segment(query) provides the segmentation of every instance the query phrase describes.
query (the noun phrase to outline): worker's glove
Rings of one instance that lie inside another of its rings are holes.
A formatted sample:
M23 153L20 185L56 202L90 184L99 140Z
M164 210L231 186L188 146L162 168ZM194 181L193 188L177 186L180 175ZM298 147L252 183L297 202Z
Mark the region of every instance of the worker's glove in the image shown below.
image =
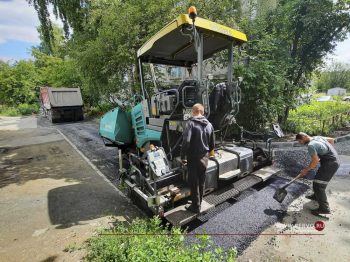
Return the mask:
M301 177L303 177L307 175L309 171L309 169L305 168L301 170L300 173Z
M214 158L215 157L215 153L214 149L210 151L209 154L209 158Z

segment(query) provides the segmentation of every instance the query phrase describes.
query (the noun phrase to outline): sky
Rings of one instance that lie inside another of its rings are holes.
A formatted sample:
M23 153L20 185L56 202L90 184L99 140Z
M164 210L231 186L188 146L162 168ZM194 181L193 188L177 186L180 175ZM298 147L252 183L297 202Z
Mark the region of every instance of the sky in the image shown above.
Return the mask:
M0 59L7 61L11 61L23 59L30 59L31 56L29 51L31 47L39 44L39 39L36 27L40 24L33 6L29 6L26 0L0 0ZM350 64L350 33L344 42L338 43L334 54L327 57L335 61L336 61ZM52 14L51 16L55 23L62 25L62 22L56 20Z

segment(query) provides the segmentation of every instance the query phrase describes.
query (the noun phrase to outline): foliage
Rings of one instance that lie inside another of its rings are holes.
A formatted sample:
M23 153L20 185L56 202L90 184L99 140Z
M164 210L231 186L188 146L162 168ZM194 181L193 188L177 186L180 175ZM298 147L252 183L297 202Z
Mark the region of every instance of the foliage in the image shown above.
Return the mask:
M287 72L287 83L282 93L284 100L284 113L279 115L280 122L285 122L288 117L289 110L294 107L295 98L297 94L303 91L309 84L309 80L312 72L322 63L322 59L335 48L336 42L344 40L347 34L350 30L350 21L349 4L347 1L341 0L335 2L330 0L320 0L316 1L312 0L288 0L280 1L276 10L268 17L272 22L271 28L275 32L281 44L281 52L279 58L284 61L284 67Z
M80 75L76 67L76 61L68 57L62 58L45 54L41 52L36 48L32 48L32 54L35 58L35 64L39 79L42 86L62 87L81 87L81 80Z
M20 114L17 109L18 108L11 107L0 105L0 115L3 116L11 116L11 117L15 116L19 116Z
M315 84L317 90L322 91L326 91L331 88L338 87L347 88L345 89L350 90L350 66L349 64L337 63L332 63L332 64L319 73L319 77L316 79Z
M92 116L102 116L102 115L115 107L113 104L107 103L101 103L96 106L91 106L88 112L89 115Z
M38 113L39 109L39 108L38 104L29 104L23 103L25 104L20 104L16 107L12 107L4 106L0 105L0 115L9 116L29 115L30 115L34 113Z
M44 54L58 57L63 58L67 53L65 47L66 49L66 42L64 37L64 33L62 28L55 24L53 24L52 27L52 31L53 37L48 44L45 40L43 27L41 26L38 27L37 30L39 34L40 43L39 46L35 47L38 51Z
M342 1L321 0L317 1L309 0L294 0L290 1L278 1L277 7L269 12L264 12L253 19L249 17L241 20L239 24L248 35L248 42L245 50L237 55L242 64L236 68L236 76L243 76L242 90L243 94L240 114L238 116L239 123L245 127L254 130L261 129L269 122L278 122L284 124L288 117L289 111L297 106L301 94L310 92L310 77L312 73L322 62L322 58L334 49L336 41L342 41L350 29L350 14L346 11L349 5Z
M55 36L53 32L53 27L52 23L50 19L50 15L49 6L51 5L53 8L53 12L56 18L60 18L63 23L65 33L68 38L70 28L77 31L81 30L85 20L85 18L89 9L90 1L86 0L73 0L67 1L45 0L27 0L28 3L34 7L37 12L38 16L41 26L41 35L47 48L51 51L52 44L55 40Z
M39 78L38 73L35 67L34 62L30 61L23 61L25 60L17 62L11 66L6 63L0 63L0 104L10 106L16 106L22 103L26 103L31 104L36 103L38 99L38 90Z
M296 109L291 111L286 126L288 130L294 132L298 132L302 131L311 134L321 134L319 133L328 134L333 130L347 124L350 119L349 112L350 114L350 103L346 102L337 101L331 102L319 102L315 101L310 104L301 106Z
M68 43L67 49L69 57L74 60L81 79L84 98L94 107L102 101L115 104L115 98L122 100L130 100L130 93L139 93L138 68L135 51L155 33L163 27L165 23L185 12L192 1L185 1L177 2L168 0L154 1L149 0L125 1L107 1L103 0L93 1L81 1L79 6L75 0L70 4L64 2L52 1L42 2L38 0L33 0L29 1L36 8L41 24L41 39L45 42L44 47L52 46L54 32L49 17L42 15L48 12L51 4L61 18L65 17L64 24L72 28L73 33ZM220 22L224 22L231 26L235 26L235 22L240 13L240 5L238 0L233 1L223 0L217 1L210 0L198 2L197 6L201 16ZM73 10L79 13L77 17L72 16ZM47 39L46 35L52 35ZM70 8L73 4L75 9ZM83 18L79 16L84 13Z
M235 261L236 255L235 249L231 249L225 253L221 248L214 249L211 241L207 235L198 236L191 244L187 243L182 231L178 228L172 228L170 232L161 227L159 218L154 218L150 220L135 219L129 226L122 225L118 225L112 230L102 231L100 235L93 238L89 241L87 261L148 261L146 262L160 261ZM108 234L110 235L103 235L103 233Z
M24 103L25 104L19 104L17 108L20 114L23 115L29 115L34 113L38 113L39 109L39 105L37 104L30 104L32 105L28 104Z
M243 31L248 32L248 36L249 40L244 51L236 54L239 60L244 61L235 67L235 75L244 77L241 85L242 93L242 103L240 107L240 112L238 116L238 122L247 129L254 130L263 129L268 122L274 121L279 111L283 109L283 97L279 95L285 86L286 74L281 61L277 60L275 55L279 52L280 47L276 39L275 35L266 31L268 24L264 17L257 17L254 21L248 20L242 21L241 24Z
M261 129L266 123L277 121L284 124L287 119L289 111L297 106L298 97L302 93L307 93L310 85L310 78L315 69L321 65L323 57L334 50L336 43L343 40L350 28L349 0L343 0L280 0L276 5L266 1L248 1L252 8L246 15L241 5L242 1L213 0L195 2L200 16L236 28L240 27L248 36L248 43L245 51L237 55L236 61L243 61L236 68L235 76L244 76L244 81L242 86L244 97L238 121L249 129ZM68 68L67 74L63 72L62 76L74 75L78 79L70 79L67 83L77 83L82 86L84 99L94 106L104 101L115 104L115 100L130 100L131 94L139 92L139 76L135 51L167 22L186 10L192 1L183 1L177 2L169 0L154 1L148 0L125 1L115 0L80 1L28 0L36 8L41 24L41 38L45 43L40 51L47 55L48 46L52 46L50 55L64 59L62 63L53 59L49 61L61 75L60 68ZM65 32L73 32L65 47L66 55L56 54L53 47L63 39L54 36L58 31L53 30L48 14L50 4L65 26ZM60 82L47 72L44 78L56 83Z

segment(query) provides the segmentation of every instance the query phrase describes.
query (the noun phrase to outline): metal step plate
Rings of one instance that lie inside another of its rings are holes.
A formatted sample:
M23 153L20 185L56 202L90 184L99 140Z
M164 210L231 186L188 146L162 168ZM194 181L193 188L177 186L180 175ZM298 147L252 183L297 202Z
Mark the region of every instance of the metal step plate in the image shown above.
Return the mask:
M238 181L233 183L234 188L240 192L242 192L249 188L250 188L255 185L263 181L261 178L253 175L249 175L239 180Z
M220 180L224 181L229 180L239 175L240 173L241 175L241 170L239 169L235 169L237 170L233 170L220 175L219 176L219 180Z
M256 171L251 174L258 177L259 177L264 181L265 181L270 178L270 177L274 175L278 175L281 171L281 170L275 167L269 166L270 167L265 167Z
M182 205L175 208L165 213L164 216L171 224L177 226L181 226L188 223L193 220L199 215L209 211L210 209L214 208L214 205L210 204L204 200L202 202L200 213L197 214L187 210L185 208L186 205Z
M229 199L239 195L240 192L235 188L233 184L231 184L231 185L222 189L215 191L208 195L204 197L204 200L210 204L215 205L215 206Z

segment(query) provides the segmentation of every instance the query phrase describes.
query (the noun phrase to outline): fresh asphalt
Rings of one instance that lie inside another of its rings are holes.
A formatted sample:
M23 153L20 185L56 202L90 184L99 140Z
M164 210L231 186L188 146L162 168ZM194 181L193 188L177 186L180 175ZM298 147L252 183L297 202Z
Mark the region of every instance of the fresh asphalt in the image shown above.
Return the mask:
M315 173L310 173L307 177L293 184L287 189L288 194L283 203L279 203L272 198L273 195L277 189L289 181L291 177L295 177L303 167L308 164L308 158L306 150L300 147L289 150L286 149L275 152L275 160L274 165L282 169L280 176L275 177L244 192L236 199L231 199L216 207L216 209L187 225L189 233L193 234L200 233L205 233L210 234L215 245L225 248L235 246L240 254L265 229L276 222L281 220L286 213L287 208L293 200L297 198L310 189L311 183L311 179ZM51 124L45 119L39 118L38 125L47 126L51 126L58 129L66 135L71 142L75 144L80 151L111 181L117 185L118 181L117 176L117 150L114 148L106 147L103 142L98 133L98 123L91 121L84 121L75 123L55 124ZM335 145L340 155L350 155L350 139ZM344 163L339 170L336 175L349 175L350 165Z

